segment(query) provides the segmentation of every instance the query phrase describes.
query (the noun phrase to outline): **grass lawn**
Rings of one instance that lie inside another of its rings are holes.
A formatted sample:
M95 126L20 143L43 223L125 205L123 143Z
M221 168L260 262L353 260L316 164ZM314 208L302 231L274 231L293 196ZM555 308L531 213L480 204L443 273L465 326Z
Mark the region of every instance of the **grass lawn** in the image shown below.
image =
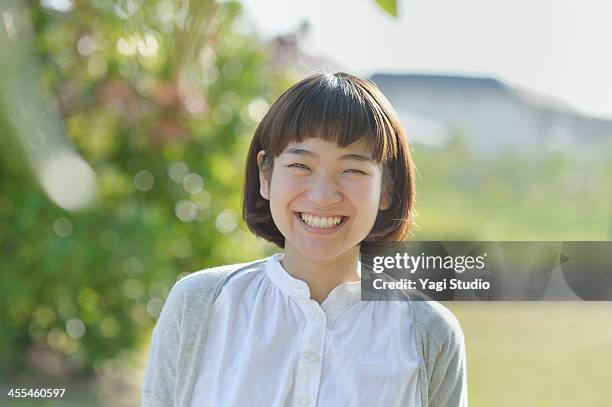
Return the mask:
M534 407L612 407L612 303L596 302L515 302L497 303L444 303L460 320L466 338L468 369L469 403L471 407L509 406Z

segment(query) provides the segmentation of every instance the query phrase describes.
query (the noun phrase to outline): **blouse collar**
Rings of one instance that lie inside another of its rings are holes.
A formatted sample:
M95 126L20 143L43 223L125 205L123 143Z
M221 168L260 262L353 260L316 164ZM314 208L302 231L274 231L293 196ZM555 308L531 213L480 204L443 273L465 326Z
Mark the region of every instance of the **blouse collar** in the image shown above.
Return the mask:
M277 253L269 258L266 264L265 270L268 277L282 292L295 299L310 299L310 290L307 283L290 275L284 268L281 263L282 253ZM342 283L334 288L323 302L320 307L325 311L338 311L342 310L361 299L361 280L357 281ZM361 262L358 262L357 269L357 273L361 279Z

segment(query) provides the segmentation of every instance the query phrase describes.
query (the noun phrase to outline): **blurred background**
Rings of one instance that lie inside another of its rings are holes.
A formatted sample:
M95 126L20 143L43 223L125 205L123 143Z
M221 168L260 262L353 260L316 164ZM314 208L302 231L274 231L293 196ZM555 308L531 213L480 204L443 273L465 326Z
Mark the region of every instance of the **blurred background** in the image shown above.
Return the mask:
M604 0L515 2L390 0L295 1L129 0L2 0L0 7L0 378L3 405L30 405L5 397L10 387L66 387L63 400L30 400L31 405L137 406L150 333L170 288L184 274L210 266L253 260L274 252L277 248L253 237L239 219L243 161L254 129L278 94L311 72L343 70L372 79L393 103L408 133L418 171L416 221L411 240L612 240L612 55L606 51L612 43L612 4ZM447 303L463 325L467 343L470 405L475 406L612 406L612 303Z

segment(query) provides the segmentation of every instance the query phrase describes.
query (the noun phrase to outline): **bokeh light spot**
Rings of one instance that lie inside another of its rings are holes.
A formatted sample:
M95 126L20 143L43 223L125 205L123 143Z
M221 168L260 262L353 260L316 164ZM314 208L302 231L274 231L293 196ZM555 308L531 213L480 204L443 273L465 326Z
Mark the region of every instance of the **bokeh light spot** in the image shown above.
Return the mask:
M119 39L116 44L116 48L119 53L125 56L133 56L136 52L136 48L132 42L127 40L123 38L119 38Z
M248 112L250 117L253 122L257 123L261 121L265 115L269 108L269 104L265 99L261 98L257 98L249 103L248 108Z
M75 339L79 339L84 336L86 332L86 328L83 322L80 319L74 318L66 321L66 331L69 336Z
M207 105L205 100L202 95L196 92L191 92L184 98L183 103L186 110L193 116L197 116L201 115L205 112Z
M163 306L163 301L159 299L154 298L149 301L146 308L148 314L152 317L156 319L158 318Z
M46 8L49 9L64 13L70 12L74 7L74 2L71 0L41 0L41 5Z
M199 175L195 173L191 173L184 177L182 184L185 191L191 194L195 194L201 191L204 185L203 178Z
M202 189L196 193L192 195L191 200L199 211L205 210L209 208L212 200L210 193L206 189Z
M142 170L137 173L134 177L134 186L140 191L146 192L152 189L154 185L155 180L153 175L150 171Z
M128 279L123 285L123 292L126 297L130 299L135 300L141 298L144 293L144 288L142 284L136 279Z
M96 45L92 38L88 35L84 35L78 40L77 45L77 49L79 53L83 56L89 56L93 54L96 50Z
M149 289L149 296L152 298L157 298L161 300L163 300L167 297L168 293L168 289L165 284L159 283L152 283Z
M116 15L120 18L125 20L132 16L136 14L141 7L142 0L122 0L115 3L114 10Z
M214 84L217 80L219 76L219 71L216 66L212 65L205 65L203 70L202 73L202 79L203 85L208 86Z
M137 257L129 257L124 261L123 266L124 271L127 275L132 276L136 276L143 272L143 266L141 260Z
M189 173L189 169L185 163L181 161L172 163L169 167L168 172L169 177L174 181L180 184L188 173Z
M215 224L216 227L220 232L225 234L230 233L236 228L238 224L236 212L230 209L226 209L219 214L216 219Z
M73 230L73 224L68 218L64 217L59 217L53 224L53 229L56 235L63 238L68 237L72 234Z
M143 56L148 57L154 56L158 53L159 45L157 39L151 34L146 34L144 38L137 41L137 48L139 53Z
M195 205L190 201L185 200L181 200L176 203L175 208L175 214L181 221L186 222L191 222L196 219L197 215L197 209Z

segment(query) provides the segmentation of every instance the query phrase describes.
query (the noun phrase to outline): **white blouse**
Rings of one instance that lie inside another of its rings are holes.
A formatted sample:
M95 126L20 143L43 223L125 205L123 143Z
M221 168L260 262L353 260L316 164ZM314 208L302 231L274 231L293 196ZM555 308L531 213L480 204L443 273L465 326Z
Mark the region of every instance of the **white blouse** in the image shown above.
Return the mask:
M308 284L289 275L279 262L281 254L269 257L264 270L246 269L233 276L226 282L212 308L204 351L190 406L195 407L274 406L355 406L416 407L420 405L418 370L419 362L409 304L401 301L360 301L360 282L345 283L335 287L321 305L311 299Z

